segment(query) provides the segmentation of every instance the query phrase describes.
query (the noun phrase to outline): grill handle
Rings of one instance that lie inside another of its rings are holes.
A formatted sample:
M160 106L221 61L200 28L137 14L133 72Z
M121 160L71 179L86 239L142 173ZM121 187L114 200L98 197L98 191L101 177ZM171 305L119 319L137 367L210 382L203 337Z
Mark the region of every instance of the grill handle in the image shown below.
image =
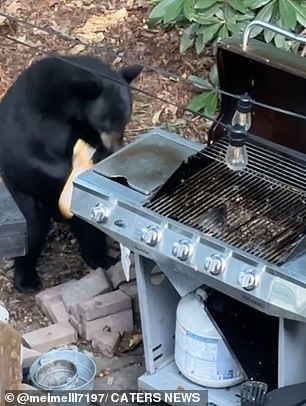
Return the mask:
M306 45L306 38L302 36L296 35L281 28L260 20L255 20L251 22L246 26L246 27L243 34L243 42L242 47L243 51L246 51L247 49L248 42L250 33L255 26L260 26L266 29L268 29L277 33L285 36L298 42L302 43Z

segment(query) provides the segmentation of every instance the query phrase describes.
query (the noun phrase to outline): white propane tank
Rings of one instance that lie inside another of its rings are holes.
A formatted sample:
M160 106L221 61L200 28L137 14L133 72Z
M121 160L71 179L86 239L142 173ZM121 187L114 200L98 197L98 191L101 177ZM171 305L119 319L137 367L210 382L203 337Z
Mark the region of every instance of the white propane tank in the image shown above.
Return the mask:
M178 368L183 375L191 381L202 386L214 388L224 388L236 385L240 383L244 380L244 375L242 369L230 353L223 339L207 314L205 308L204 302L208 296L204 289L198 289L193 293L189 294L180 300L177 308L176 323L175 346L175 361Z

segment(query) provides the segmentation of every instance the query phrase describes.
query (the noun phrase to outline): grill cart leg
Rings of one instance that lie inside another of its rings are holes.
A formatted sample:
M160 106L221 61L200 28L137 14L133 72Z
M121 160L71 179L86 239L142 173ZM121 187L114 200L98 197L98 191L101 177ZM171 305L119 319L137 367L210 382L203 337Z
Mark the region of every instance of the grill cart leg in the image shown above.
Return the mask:
M136 265L135 263L138 290L142 329L145 357L146 371L151 374L173 361L174 347L174 340L176 313L176 308L180 297L163 273L159 273L153 274L156 267L155 263L147 258L135 256Z
M302 382L306 382L306 324L301 322L280 318L279 321L279 334L278 373L278 387L281 387Z

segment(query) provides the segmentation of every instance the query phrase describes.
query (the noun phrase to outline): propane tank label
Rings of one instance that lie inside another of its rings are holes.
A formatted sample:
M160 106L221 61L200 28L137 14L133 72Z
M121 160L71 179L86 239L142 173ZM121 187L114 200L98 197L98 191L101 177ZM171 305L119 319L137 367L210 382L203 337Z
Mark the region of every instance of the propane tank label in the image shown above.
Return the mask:
M189 330L186 330L179 321L177 321L176 328L176 334L175 338L176 342L175 355L176 362L179 368L181 368L192 376L209 381L231 380L241 376L240 370L236 365L222 339L204 337L196 334Z

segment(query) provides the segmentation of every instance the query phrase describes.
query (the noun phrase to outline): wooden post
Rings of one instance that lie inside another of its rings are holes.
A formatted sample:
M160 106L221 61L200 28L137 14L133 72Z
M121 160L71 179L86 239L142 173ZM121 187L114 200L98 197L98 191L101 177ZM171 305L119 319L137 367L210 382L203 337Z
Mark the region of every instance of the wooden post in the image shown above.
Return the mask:
M19 333L15 330L8 324L0 321L0 390L1 400L4 400L5 391L18 390L21 382L21 358L20 354L21 350L21 337Z

